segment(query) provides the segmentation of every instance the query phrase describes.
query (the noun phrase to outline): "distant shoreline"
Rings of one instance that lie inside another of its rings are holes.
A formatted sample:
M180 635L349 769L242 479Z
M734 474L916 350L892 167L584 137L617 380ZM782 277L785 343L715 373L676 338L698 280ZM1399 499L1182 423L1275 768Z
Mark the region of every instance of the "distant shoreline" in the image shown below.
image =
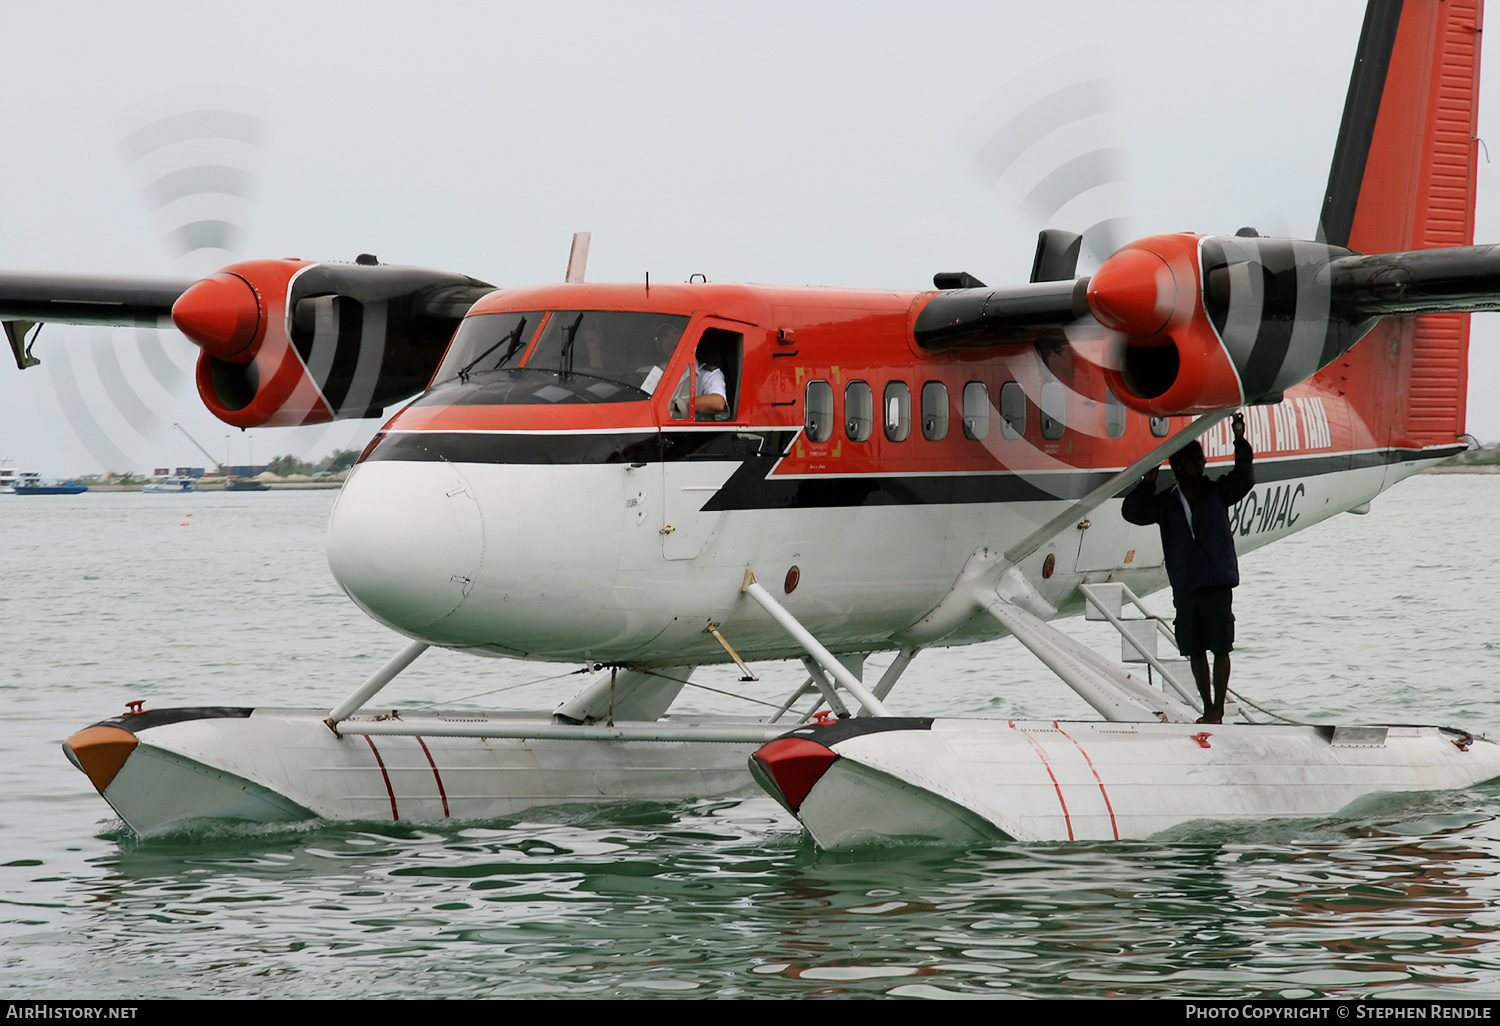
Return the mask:
M1437 466L1425 469L1422 473L1433 474L1493 474L1500 473L1500 464L1480 464L1472 465Z
M336 489L342 487L342 481L317 481L315 482L266 482L271 490L297 490ZM142 484L89 484L89 491L106 492L137 492L142 490ZM196 483L194 491L201 492L222 491L226 490L223 482Z

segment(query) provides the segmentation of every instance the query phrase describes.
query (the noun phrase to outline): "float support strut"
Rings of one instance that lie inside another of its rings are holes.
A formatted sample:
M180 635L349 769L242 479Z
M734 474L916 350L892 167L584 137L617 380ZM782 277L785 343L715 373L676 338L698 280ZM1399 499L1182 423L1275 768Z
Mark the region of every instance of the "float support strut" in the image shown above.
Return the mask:
M861 703L864 715L883 716L890 715L881 702L830 652L760 585L756 582L752 572L747 571L742 591L763 607L832 677Z
M325 723L337 734L337 723L358 710L385 686L405 669L429 647L426 642L413 641L369 678L364 684L330 712Z

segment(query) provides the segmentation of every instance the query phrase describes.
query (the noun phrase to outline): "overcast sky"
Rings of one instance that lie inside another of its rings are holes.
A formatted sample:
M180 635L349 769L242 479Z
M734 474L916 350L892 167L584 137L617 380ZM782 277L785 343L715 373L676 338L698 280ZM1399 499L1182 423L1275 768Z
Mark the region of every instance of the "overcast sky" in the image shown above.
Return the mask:
M2 0L0 268L157 274L200 273L242 255L348 260L367 251L388 262L456 270L502 286L561 280L572 232L591 230L590 280L685 279L923 289L937 270L968 270L992 285L1025 280L1039 220L1021 202L1044 173L1085 148L1122 146L1130 181L1089 193L1051 221L1077 230L1099 216L1130 216L1133 235L1184 230L1226 234L1247 223L1274 233L1312 233L1364 8L1360 0L1172 2L544 3L470 2L36 3ZM361 446L379 424L369 420L309 431L234 431L206 414L190 391L194 349L173 332L163 340L173 373L148 373L133 333L49 327L36 347L45 367L23 373L0 365L0 458L53 475L207 462L173 424L180 422L215 457L237 462ZM974 169L987 139L1034 98L1099 73L1111 77L1115 110L1023 152L999 181ZM121 149L127 135L164 113L222 107L264 118L267 134L255 144L192 140L139 156ZM155 210L142 189L156 174L206 161L228 163L256 176L254 202L192 196ZM1484 440L1500 439L1500 409L1488 399L1500 381L1500 314L1474 317L1469 429ZM171 230L208 214L243 226L232 252L173 253ZM1478 241L1500 241L1496 167L1481 165ZM1481 108L1481 137L1500 114L1492 89Z

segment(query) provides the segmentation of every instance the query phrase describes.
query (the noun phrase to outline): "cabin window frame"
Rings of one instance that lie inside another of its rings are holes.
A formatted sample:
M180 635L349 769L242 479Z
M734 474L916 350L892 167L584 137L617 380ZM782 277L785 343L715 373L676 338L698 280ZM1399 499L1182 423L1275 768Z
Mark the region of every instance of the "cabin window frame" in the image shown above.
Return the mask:
M990 405L988 388L982 381L968 381L964 386L962 397L962 423L964 435L968 440L983 441L988 435L990 423Z
M861 443L869 441L873 434L875 415L873 390L867 382L861 379L853 379L845 386L843 420L846 438L850 441Z
M887 382L883 391L882 412L882 423L885 436L888 441L897 443L906 441L910 437L911 429L911 388L904 380L893 380Z
M1040 431L1043 439L1049 441L1056 441L1063 438L1067 429L1067 389L1060 381L1046 381L1041 386L1038 405Z
M1008 440L1020 440L1025 436L1027 417L1027 400L1023 388L1018 381L1011 380L1003 383L1000 392L1000 422L1003 437Z
M946 384L938 379L924 382L921 392L921 424L923 437L928 441L936 442L944 440L948 433L950 423L949 396Z
M1128 423L1128 410L1111 389L1106 388L1104 408L1105 433L1108 438L1118 439L1124 436Z
M826 379L813 379L807 382L804 392L804 436L808 442L816 444L826 443L832 438L837 421L833 386Z

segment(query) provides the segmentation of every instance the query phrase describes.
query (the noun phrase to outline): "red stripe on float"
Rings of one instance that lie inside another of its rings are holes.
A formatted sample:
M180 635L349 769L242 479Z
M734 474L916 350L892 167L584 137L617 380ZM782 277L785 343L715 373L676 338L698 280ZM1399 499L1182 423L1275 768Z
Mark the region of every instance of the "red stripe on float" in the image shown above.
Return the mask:
M1054 727L1065 737L1073 743L1088 765L1098 785L1110 817L1114 839L1120 839L1116 818L1107 791L1092 762L1080 743L1069 735L1054 720Z
M419 735L416 739L428 761L433 773L437 788L442 802L445 818L451 817L445 790L440 774L430 753L422 738Z
M380 769L390 800L393 821L399 821L396 799L391 784L388 773L381 757L370 735L363 735L372 752Z
M1021 731L1038 755L1052 782L1061 807L1068 833L1068 840L1075 839L1070 817L1061 788L1050 766L1050 762L1041 746L1028 733Z

